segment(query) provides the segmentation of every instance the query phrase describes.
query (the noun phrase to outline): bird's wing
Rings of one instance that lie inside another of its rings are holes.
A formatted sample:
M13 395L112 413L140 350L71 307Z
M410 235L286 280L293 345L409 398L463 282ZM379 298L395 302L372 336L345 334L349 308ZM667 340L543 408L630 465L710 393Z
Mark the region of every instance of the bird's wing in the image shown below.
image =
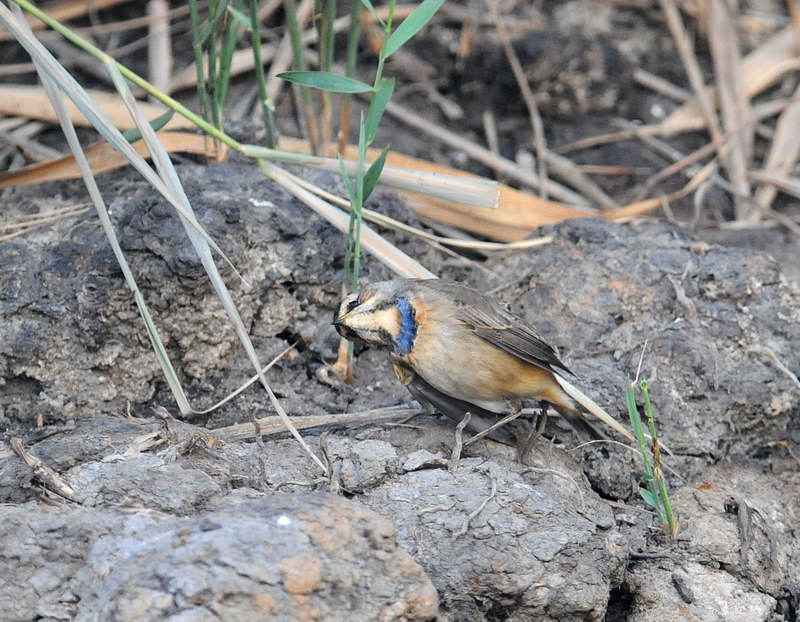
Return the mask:
M454 398L438 390L428 383L411 369L395 359L393 366L396 374L412 395L416 399L422 404L431 408L458 423L463 420L468 411L470 415L470 419L466 427L476 432L481 432L491 426L498 418L498 414L487 410L468 402ZM507 428L501 427L488 434L492 439L513 447L517 443L514 436Z
M493 345L525 361L553 372L558 368L568 373L572 373L560 360L554 348L549 344L529 325L525 321L511 313L495 300L476 290L452 281L432 280L423 282L426 287L449 298L456 305L459 318L478 336Z

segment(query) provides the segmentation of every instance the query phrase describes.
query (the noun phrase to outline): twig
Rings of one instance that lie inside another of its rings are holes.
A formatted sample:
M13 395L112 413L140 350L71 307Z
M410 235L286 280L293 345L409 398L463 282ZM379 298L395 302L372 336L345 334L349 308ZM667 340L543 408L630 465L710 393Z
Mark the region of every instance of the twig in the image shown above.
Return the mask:
M499 4L498 0L485 0L489 7L500 42L519 88L528 112L534 136L535 148L539 170L539 190L541 198L547 199L547 171L546 167L547 161L545 156L547 149L542 120L533 94L524 71L517 55L513 48L508 30L500 19Z
M640 68L635 68L632 75L634 82L668 98L681 102L689 101L692 97L691 93L682 88L675 85L667 80Z
M0 142L11 145L21 150L26 156L30 160L37 162L47 161L53 159L60 158L63 154L52 148L29 139L22 136L17 132L0 132Z
M693 302L686 294L681 282L676 279L671 275L666 275L672 285L675 292L676 298L684 309L686 318L690 318L697 315L696 308Z
M800 86L798 86L794 93L790 102L782 112L776 124L775 133L769 149L763 168L768 171L781 174L788 174L800 154L800 133L796 130L800 122ZM757 205L764 207L770 207L779 190L773 185L761 183L754 194Z
M483 111L481 118L488 148L491 152L497 156L500 155L499 141L496 123L494 115L490 108ZM495 175L499 176L498 171L495 171Z
M760 345L753 345L748 348L749 352L760 354L770 359L777 368L785 375L800 389L800 379L780 360L772 349L768 347Z
M12 449L33 471L35 477L48 489L66 499L70 501L77 502L74 491L52 468L48 466L39 458L29 452L24 446L22 442L19 438L11 438L10 445Z
M466 448L487 436L497 429L519 417L526 412L522 409L519 409L506 416L489 427L473 436L464 443L464 447Z
M691 40L686 31L675 0L659 0L667 22L668 26L673 36L690 83L711 136L712 140L718 139L721 133L720 126L703 80L702 71L696 58Z
M585 174L580 169L580 168L567 158L551 151L546 151L545 156L547 162L553 172L559 177L570 184L574 188L580 191L589 199L604 209L620 209L619 204L606 194L599 185L594 182Z
M753 127L747 121L752 115L743 77L740 70L741 60L737 31L735 26L736 16L729 13L736 10L735 5L729 5L723 0L710 0L708 14L708 29L715 72L719 104L724 129L732 133L726 155L723 161L733 184L737 191L734 201L736 219L751 222L760 218L760 212L752 209L750 198L750 187L747 177L747 171L753 149Z
M463 448L463 430L468 424L471 418L471 412L466 412L461 422L457 424L455 432L455 442L448 465L448 470L453 471L458 466Z

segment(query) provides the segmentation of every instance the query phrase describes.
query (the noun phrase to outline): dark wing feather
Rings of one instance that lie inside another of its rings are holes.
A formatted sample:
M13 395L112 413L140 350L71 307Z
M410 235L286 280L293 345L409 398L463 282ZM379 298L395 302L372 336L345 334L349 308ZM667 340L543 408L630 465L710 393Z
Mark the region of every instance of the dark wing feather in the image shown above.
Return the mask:
M481 432L489 427L498 420L499 415L468 402L454 398L438 390L428 383L411 369L398 361L394 361L395 373L416 400L451 419L457 423L461 422L468 411L471 416L466 427L475 432ZM500 427L489 434L489 438L513 447L517 444L514 435L504 427Z
M560 360L554 348L549 344L526 322L510 312L493 299L474 289L456 282L443 280L418 281L421 290L427 288L434 292L444 294L456 304L460 315L465 324L473 330L476 335L497 347L523 360L552 372L558 368L568 373L572 373Z

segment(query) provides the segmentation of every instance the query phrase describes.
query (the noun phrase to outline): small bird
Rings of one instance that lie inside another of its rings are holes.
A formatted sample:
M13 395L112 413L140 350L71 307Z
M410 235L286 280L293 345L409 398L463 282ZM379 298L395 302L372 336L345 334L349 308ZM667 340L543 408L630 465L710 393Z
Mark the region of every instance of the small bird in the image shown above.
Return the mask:
M583 416L575 402L630 440L631 434L599 406L565 379L562 375L571 373L559 359L555 350L529 324L483 293L457 282L437 279L398 279L371 284L342 300L332 323L343 338L390 347L395 374L418 401L458 421L470 412L470 427L479 431L488 428L493 417L521 411L523 398L548 403L577 430L592 439L605 438Z

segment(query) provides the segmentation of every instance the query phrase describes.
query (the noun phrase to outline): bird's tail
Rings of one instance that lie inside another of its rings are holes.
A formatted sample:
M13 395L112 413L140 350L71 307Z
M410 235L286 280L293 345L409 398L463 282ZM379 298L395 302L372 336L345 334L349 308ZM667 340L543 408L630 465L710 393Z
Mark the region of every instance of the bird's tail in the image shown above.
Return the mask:
M585 410L632 442L637 442L632 433L624 427L594 401L565 379L558 374L554 374L557 381L564 391L581 406Z

